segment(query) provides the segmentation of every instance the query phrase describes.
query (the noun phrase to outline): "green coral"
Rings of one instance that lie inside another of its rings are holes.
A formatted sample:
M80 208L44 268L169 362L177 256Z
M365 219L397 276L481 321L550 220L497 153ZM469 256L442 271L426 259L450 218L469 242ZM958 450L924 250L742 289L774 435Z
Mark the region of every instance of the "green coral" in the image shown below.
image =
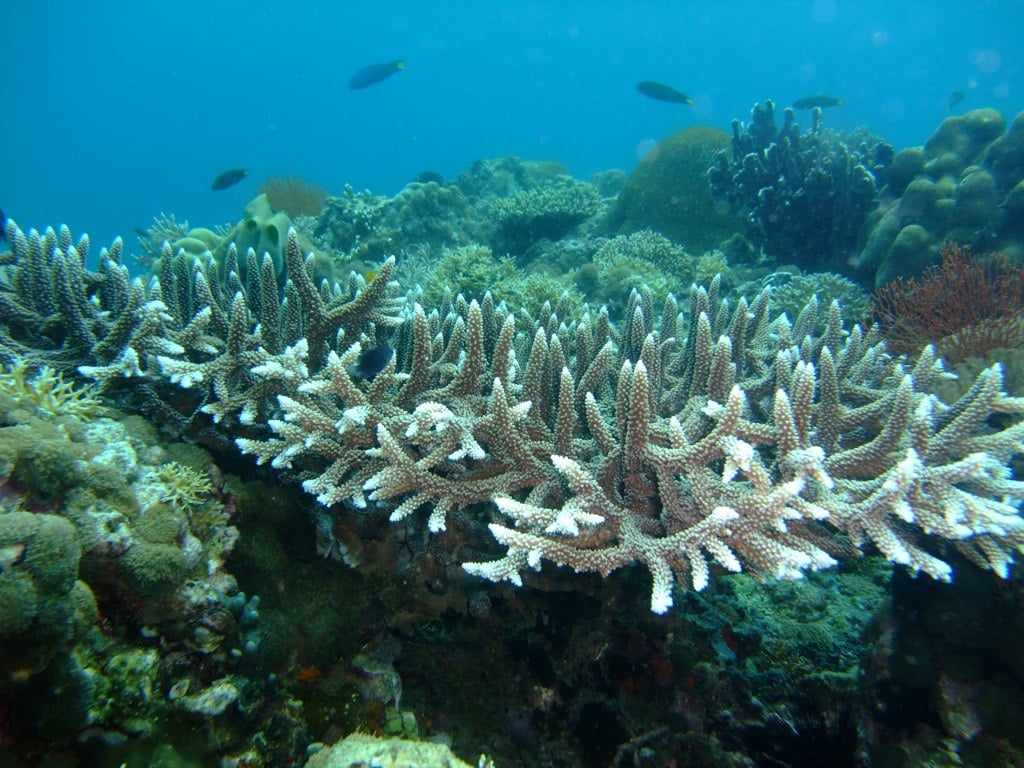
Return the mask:
M171 594L183 583L188 571L185 553L175 544L156 544L143 540L137 540L118 560L118 570L125 578L133 591L143 596L159 596Z
M794 321L813 297L817 296L818 308L818 330L823 330L827 315L827 309L833 300L838 300L842 310L843 317L855 321L866 316L871 297L857 284L843 276L828 272L822 273L799 274L777 273L772 276L771 306L773 316L786 312L790 321Z
M46 666L73 635L76 627L76 606L81 607L82 595L74 595L81 553L73 525L63 518L53 515L22 512L0 514L0 640L5 652L0 655L0 679L30 676Z
M388 229L393 251L412 244L427 248L434 253L444 247L455 247L470 244L477 229L475 213L460 190L454 186L443 186L434 182L410 184L397 195L387 209L383 218L383 225Z
M581 316L585 302L584 296L575 286L566 283L564 277L546 272L534 271L511 282L495 295L514 306L522 307L534 317L548 317L553 309L562 318Z
M353 258L364 258L379 249L376 245L368 244L380 242L384 216L391 204L391 200L385 196L372 194L368 191L356 192L350 185L346 185L342 195L328 198L317 220L315 235L337 252L348 254Z
M510 280L516 279L517 274L513 261L508 258L496 258L487 246L475 244L445 249L430 271L423 275L422 289L425 306L440 306L446 289L450 289L455 293L461 293L468 298L480 300L489 289L497 295Z
M687 285L692 276L693 260L680 249L662 236L649 230L645 230L629 235L622 235L609 239L595 254L593 261L597 271L596 292L587 295L588 300L607 304L613 310L631 290L645 285L650 288L656 305L660 306L669 292L678 292ZM666 269L667 265L673 265L673 270Z
M498 198L491 203L489 217L498 228L492 243L496 250L522 254L532 245L542 239L558 240L566 236L580 223L598 213L601 208L601 196L594 186L568 177L564 177L550 185L517 193L512 198Z
M694 271L694 282L699 285L708 285L716 276L720 278L720 285L725 289L733 287L736 281L735 276L724 255L721 251L715 250L707 252L696 260Z
M43 419L33 417L24 423L0 427L0 475L12 477L20 483L30 497L41 500L55 498L81 484L89 482L90 472L87 462L96 453L95 449L84 443L72 439L64 424L55 424Z
M19 357L9 365L4 365L0 373L0 400L7 398L18 406L32 408L37 414L45 416L68 416L81 419L97 415L104 407L97 386L91 384L81 385L65 379L63 374L46 365L34 370L27 360Z
M213 486L208 476L178 462L173 461L161 466L156 475L157 480L163 484L164 492L160 500L168 503L177 510L191 511L205 503L213 492Z
M952 240L981 252L1001 250L1014 259L1024 255L1024 187L1019 188L1024 182L1024 113L1018 114L1007 131L1003 117L993 109L982 109L947 118L924 146L904 149L894 157L885 195L894 202L876 215L856 265L859 274L879 287L900 276L915 276L937 260L942 243Z
M704 126L693 126L668 136L640 162L628 179L605 223L610 233L629 234L646 229L655 230L693 253L701 253L714 248L742 228L742 222L711 197L708 181L708 170L720 150L730 150L731 142L729 134L718 129Z

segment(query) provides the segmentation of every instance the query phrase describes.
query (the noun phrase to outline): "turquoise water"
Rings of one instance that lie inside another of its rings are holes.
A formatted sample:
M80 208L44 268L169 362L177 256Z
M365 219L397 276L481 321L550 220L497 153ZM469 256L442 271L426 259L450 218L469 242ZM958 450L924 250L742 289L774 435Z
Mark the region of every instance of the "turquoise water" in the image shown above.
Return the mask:
M469 764L486 752L500 768L732 768L1024 766L1024 584L1013 561L1023 550L1020 417L1024 410L1024 2L535 2L184 3L7 3L0 55L0 206L13 224L0 242L0 767L236 768L342 765L449 765L410 750L450 748ZM823 103L824 131L807 110L764 142L764 116L815 96ZM313 211L294 190L258 196L263 181L289 177L320 185ZM389 747L391 762L344 738L358 732L432 742Z
M205 225L234 219L256 184L268 175L295 174L337 191L345 184L390 196L426 168L450 177L478 158L508 155L563 162L578 179L609 168L630 169L655 140L690 124L724 127L768 97L783 105L816 92L842 97L847 103L827 116L832 128L868 127L898 148L923 143L943 117L952 91L968 94L959 111L986 105L1012 116L1024 106L1024 68L1018 35L1024 27L1024 6L1014 0L974 2L695 2L349 3L287 2L66 3L8 3L3 12L4 65L0 70L5 116L0 127L0 207L26 227L62 222L103 242L147 224L162 210ZM408 61L407 71L366 91L347 91L349 75L366 64L400 58ZM681 107L645 100L632 86L644 79L665 81L695 98L693 106ZM210 193L209 183L222 169L249 167L250 182L226 193Z

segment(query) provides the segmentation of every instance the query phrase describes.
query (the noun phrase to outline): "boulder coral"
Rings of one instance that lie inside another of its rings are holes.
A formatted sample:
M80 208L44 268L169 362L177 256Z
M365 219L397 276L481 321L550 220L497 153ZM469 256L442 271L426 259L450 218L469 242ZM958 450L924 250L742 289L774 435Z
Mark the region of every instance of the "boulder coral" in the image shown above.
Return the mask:
M1008 128L1002 115L992 109L980 109L946 119L922 147L905 148L895 156L883 196L892 202L878 212L857 264L858 274L880 287L897 277L912 277L937 262L942 244L950 240L981 251L1000 250L1013 260L1024 258L1024 113L1019 113Z
M707 172L719 151L728 151L730 147L730 134L715 128L704 126L692 126L666 137L640 162L627 180L605 224L613 234L630 234L646 229L654 230L686 248L688 252L698 254L713 249L743 227L740 219L714 200L708 187Z

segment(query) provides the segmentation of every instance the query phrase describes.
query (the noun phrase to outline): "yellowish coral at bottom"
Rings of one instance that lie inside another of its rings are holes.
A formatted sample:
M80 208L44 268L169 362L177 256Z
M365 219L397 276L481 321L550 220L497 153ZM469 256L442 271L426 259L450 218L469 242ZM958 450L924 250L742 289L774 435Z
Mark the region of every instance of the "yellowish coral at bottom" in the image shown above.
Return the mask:
M315 752L305 764L305 768L420 768L473 768L470 764L463 762L452 753L448 746L444 744L392 738L384 739L368 734L354 733L334 745ZM493 761L482 755L477 764L477 768L495 768Z

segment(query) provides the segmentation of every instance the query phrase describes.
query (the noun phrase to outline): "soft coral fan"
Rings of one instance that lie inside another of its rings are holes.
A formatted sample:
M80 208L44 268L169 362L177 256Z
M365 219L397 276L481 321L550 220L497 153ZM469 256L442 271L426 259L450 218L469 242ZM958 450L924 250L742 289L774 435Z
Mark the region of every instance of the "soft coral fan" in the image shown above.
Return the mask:
M676 341L683 317L671 297L656 329L649 296L633 294L621 334L610 327L606 312L572 321L553 311L528 334L516 334L516 317L491 303L457 301L444 316L415 307L400 355L372 383L355 380L348 373L361 348L355 343L312 376L303 373L305 351L301 342L253 373L294 383L279 400L283 417L268 422L276 438L237 440L242 450L283 469L298 461L307 472L304 487L326 505L383 506L397 522L425 505L431 531L444 530L452 514L493 500L506 522L489 525L506 554L493 561L464 564L469 573L520 584L522 572L548 561L603 575L639 560L653 575L651 610L662 613L672 605L672 584L704 588L713 562L729 570L793 579L806 570L831 566L845 539L858 546L870 541L890 560L947 581L952 568L923 542L929 537L947 542L978 564L1004 576L1024 538L1018 507L1024 486L1008 477L1007 461L1022 448L1022 425L993 429L985 422L991 414L1024 414L1024 401L1002 395L999 367L987 370L962 400L948 407L927 392L943 371L929 347L912 362L891 357L874 328L843 331L838 304L832 303L824 335L814 337L816 306L812 302L792 327L784 315L769 323L767 292L731 311L713 282L710 291L693 288L686 341Z

